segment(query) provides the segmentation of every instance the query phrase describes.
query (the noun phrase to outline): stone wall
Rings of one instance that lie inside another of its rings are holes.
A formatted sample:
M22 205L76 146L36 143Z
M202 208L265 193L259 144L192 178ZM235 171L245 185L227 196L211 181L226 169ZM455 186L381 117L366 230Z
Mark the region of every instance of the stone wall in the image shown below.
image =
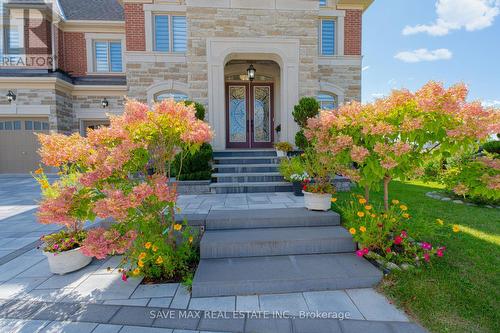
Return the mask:
M361 101L361 65L319 65L319 80L326 82L332 83L344 89L345 93L345 97L344 102L355 101Z
M68 134L74 131L74 117L72 96L65 91L56 89L55 94L56 105L57 125L57 131L63 133Z

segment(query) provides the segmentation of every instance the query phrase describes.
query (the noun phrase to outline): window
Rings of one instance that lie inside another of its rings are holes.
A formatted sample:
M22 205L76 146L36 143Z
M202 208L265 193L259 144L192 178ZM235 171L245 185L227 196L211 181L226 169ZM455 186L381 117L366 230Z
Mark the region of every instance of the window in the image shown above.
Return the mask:
M0 122L0 130L3 130L4 128L4 123L2 122Z
M335 19L323 19L319 22L321 22L320 33L320 38L321 42L320 51L321 55L328 56L333 56L335 53Z
M158 93L154 98L156 102L160 102L166 99L170 99L172 98L177 102L184 101L188 99L188 97L186 94L177 92L161 92L163 93Z
M187 25L185 16L161 15L154 15L154 50L161 52L173 52L177 53L186 52L187 44Z
M13 126L14 130L21 130L21 121L13 121Z
M121 41L94 41L94 51L95 57L94 68L95 72L123 72L122 63L122 46Z
M321 93L317 96L317 100L320 105L320 109L323 110L332 110L336 108L338 106L337 97L333 95L324 93Z
M33 130L33 122L31 121L25 121L25 130Z
M320 7L325 7L327 3L327 0L319 0L319 3Z

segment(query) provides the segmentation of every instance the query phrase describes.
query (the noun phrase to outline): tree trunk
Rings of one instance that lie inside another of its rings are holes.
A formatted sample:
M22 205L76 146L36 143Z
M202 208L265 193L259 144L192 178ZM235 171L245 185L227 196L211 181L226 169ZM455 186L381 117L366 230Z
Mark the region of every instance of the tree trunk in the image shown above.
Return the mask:
M387 212L389 209L389 184L391 180L391 177L388 175L387 174L384 178L383 182L384 186L384 207Z
M369 201L370 193L370 189L368 185L365 185L364 189L365 191L364 197L367 202Z

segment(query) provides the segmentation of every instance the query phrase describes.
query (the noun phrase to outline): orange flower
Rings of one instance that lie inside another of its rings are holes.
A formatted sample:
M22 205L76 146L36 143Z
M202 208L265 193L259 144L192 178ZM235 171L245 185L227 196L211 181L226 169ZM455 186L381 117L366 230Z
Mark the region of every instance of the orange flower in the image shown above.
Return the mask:
M147 242L147 244L146 242L144 246L146 249L150 249L152 245L152 243L150 242Z
M163 258L160 256L159 256L156 261L156 264L161 265L163 262Z
M174 224L174 230L179 231L182 229L182 225L180 224Z
M452 227L453 232L458 233L460 231L460 227L459 226L455 224L454 226L453 224L453 229Z
M409 217L411 216L407 213L402 214L403 217L407 219L411 218Z
M359 229L362 233L366 232L366 227L365 226L361 226Z
M337 201L337 198L331 198L331 202L334 203Z
M372 219L373 218L376 218L378 216L375 214L371 214Z
M360 204L365 204L367 202L366 199L362 198L360 198L359 201Z
M191 243L193 242L193 236L189 236L188 240L190 244Z
M143 266L144 268L144 264L142 260L139 260L138 262L138 266L142 268Z
M408 210L408 207L404 205L401 205L400 208L403 212L404 211Z
M358 213L357 211L357 216L360 217L364 217L365 215L365 213L360 211Z
M140 274L140 270L141 269L137 268L133 270L133 275L139 275Z
M371 210L372 208L372 206L370 205L368 205L366 206L365 207L366 210Z
M141 252L143 253L140 253L138 257L140 261L141 260L144 259L146 257L146 253L145 252Z
M158 250L158 247L155 245L152 246L152 251L155 252Z
M352 228L350 228L349 231L352 235L356 234L356 229Z
M38 175L43 173L43 169L41 168L37 168L39 169L36 169L34 173Z
M395 205L399 204L399 200L394 199L393 201L392 199L392 203Z

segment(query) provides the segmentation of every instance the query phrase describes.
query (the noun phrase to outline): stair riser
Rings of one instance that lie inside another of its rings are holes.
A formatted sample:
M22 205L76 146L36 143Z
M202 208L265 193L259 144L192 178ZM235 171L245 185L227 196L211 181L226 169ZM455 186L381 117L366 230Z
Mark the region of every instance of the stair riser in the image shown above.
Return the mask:
M236 152L228 151L224 151L214 152L213 154L214 158L221 157L257 157L268 156L275 157L277 156L276 151L254 151L248 150L250 151L240 151Z
M334 278L315 280L306 279L296 280L287 280L286 277L284 279L250 283L245 281L240 281L237 283L229 283L226 281L222 283L193 283L192 292L192 297L209 297L239 295L237 296L260 294L289 293L297 292L318 291L347 289L368 288L373 287L380 282L380 276L367 276L365 277L358 277L354 279L344 278Z
M319 216L305 217L301 216L282 218L270 217L266 219L258 218L260 219L253 219L249 217L247 220L230 219L226 220L222 219L211 219L206 221L206 230L248 229L263 228L275 228L298 227L332 226L336 226L340 225L340 217L337 215L325 215L323 216Z
M228 244L227 242L223 244L201 242L200 247L201 258L207 259L212 258L254 257L261 256L293 255L308 254L337 253L344 253L354 251L356 247L352 239L346 238L331 238L333 239L303 240L271 241L260 241L244 243L237 242Z
M242 167L237 167L219 168L215 167L214 170L218 173L261 173L274 172L278 172L278 168L276 167L250 167L240 166Z
M281 176L267 176L264 175L260 176L248 176L226 177L222 176L216 177L217 183L233 183L254 182L283 182L284 178Z
M251 158L245 159L220 159L214 158L216 164L225 164L223 165L232 164L277 164L279 159L275 158L268 158L270 159L264 158L260 159L262 158L255 159Z
M292 192L292 186L263 186L253 187L241 186L239 187L222 187L212 188L210 192L217 194L245 193L260 193L281 192Z

